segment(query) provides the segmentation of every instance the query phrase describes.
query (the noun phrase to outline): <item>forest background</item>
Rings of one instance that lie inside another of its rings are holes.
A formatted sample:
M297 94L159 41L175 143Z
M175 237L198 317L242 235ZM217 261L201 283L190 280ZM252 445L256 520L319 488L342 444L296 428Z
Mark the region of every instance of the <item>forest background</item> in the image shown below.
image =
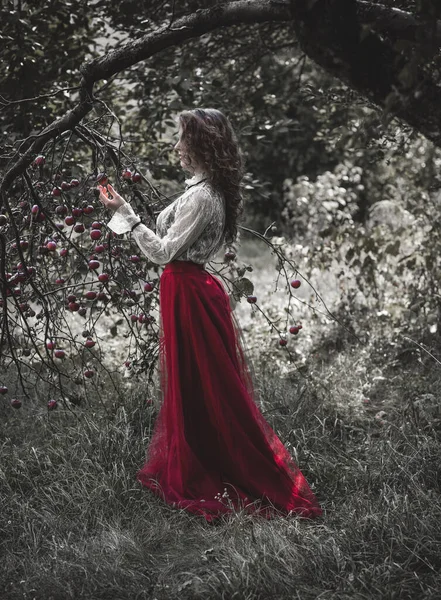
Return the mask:
M366 2L331 0L230 2L38 1L3 1L0 13L0 273L2 320L0 352L0 503L1 598L20 598L438 598L440 585L440 376L441 96L440 77L441 9L434 0ZM102 233L103 255L93 246L92 223L109 219L91 191L104 172L147 221L184 189L184 175L172 150L178 112L195 106L219 108L232 120L245 157L244 212L238 244L222 250L210 266L226 283L253 370L261 409L307 476L325 511L324 517L311 523L292 518L266 522L238 513L215 528L167 506L135 485L134 474L141 464L161 401L156 372L158 332L158 279L162 269L148 262L129 238ZM112 267L110 281L97 285L89 263L94 260ZM82 208L70 226L63 222L65 211Z

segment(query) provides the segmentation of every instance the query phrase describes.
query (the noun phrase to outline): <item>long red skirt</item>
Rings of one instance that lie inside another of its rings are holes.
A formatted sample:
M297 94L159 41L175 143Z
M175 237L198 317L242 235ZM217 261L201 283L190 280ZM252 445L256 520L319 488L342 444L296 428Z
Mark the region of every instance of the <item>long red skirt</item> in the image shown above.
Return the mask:
M234 317L227 292L219 279L206 271L203 266L189 261L175 261L166 265L160 279L160 306L161 320L159 370L163 399L148 448L146 462L136 475L137 480L155 492L171 505L201 515L209 522L230 510L241 509L268 517L292 512L305 517L319 516L322 511L306 480L285 447L265 419L255 401L252 377L247 363L239 326Z

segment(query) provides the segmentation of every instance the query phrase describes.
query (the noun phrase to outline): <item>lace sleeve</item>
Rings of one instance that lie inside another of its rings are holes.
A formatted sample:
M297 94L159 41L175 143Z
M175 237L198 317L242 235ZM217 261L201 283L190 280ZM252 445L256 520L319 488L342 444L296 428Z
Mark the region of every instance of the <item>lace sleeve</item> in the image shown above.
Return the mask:
M161 238L144 224L139 225L133 232L133 237L143 254L153 262L160 265L164 265L171 261L180 254L186 251L193 242L197 240L211 220L215 209L214 200L206 187L198 187L188 196L176 210L175 219L165 236ZM118 233L123 233L129 230L139 220L130 205L118 208L108 226Z
M129 232L135 223L139 222L140 218L135 214L131 205L127 202L116 210L111 220L107 223L107 227L116 233L121 234Z

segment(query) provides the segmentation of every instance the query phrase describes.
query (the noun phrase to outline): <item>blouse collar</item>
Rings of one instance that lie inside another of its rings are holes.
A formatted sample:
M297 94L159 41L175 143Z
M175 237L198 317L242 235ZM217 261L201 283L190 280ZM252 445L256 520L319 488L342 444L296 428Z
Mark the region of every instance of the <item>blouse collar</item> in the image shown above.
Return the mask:
M201 173L197 173L192 177L188 179L185 179L185 183L187 187L188 186L194 185L198 183L202 180L207 178L207 173L203 172L199 172Z

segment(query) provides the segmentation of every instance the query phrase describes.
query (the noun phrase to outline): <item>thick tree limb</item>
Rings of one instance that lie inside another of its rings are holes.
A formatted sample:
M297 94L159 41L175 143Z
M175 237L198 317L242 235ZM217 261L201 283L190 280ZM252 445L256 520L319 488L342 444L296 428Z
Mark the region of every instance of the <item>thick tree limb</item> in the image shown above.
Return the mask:
M394 42L383 39L372 32L362 36L359 6L354 0L317 0L312 4L310 0L291 0L291 4L294 27L302 49L312 60L343 81L350 87L379 106L387 109L388 113L402 119L419 131L441 148L441 88L436 76L423 62L424 49L418 49L419 55L413 52L412 61L397 48ZM427 28L427 23L418 23L412 15L408 15L408 23L407 36L413 26L415 39L423 39L421 33ZM379 15L385 15L385 7L380 6ZM395 20L396 14L392 9L388 9ZM433 48L433 40L426 39L429 45ZM371 19L374 9L376 5L372 4ZM404 16L400 15L403 25Z
M417 39L418 23L413 15L361 0L257 0L240 0L212 7L181 18L170 26L166 26L88 63L81 68L82 78L79 104L46 128L35 138L24 153L5 175L0 186L0 208L2 204L2 197L16 177L22 173L47 142L67 130L72 129L86 116L93 106L93 86L98 80L105 79L167 48L179 45L190 39L222 27L265 22L293 21L300 42L306 54L331 73L345 81L348 85L380 106L388 106L391 91L400 87L399 76L404 60L394 48L373 34L361 38L360 33L363 20L374 28L380 24L383 31L390 31L396 34L399 29L407 39ZM441 88L420 73L417 97L408 95L404 101L393 106L394 112L441 147ZM435 30L440 33L441 24Z
M363 0L357 0L357 12L359 20L362 24L371 26L375 31L380 32L407 40L416 42L416 34L419 24L417 19L412 14L402 10ZM441 46L441 21L436 22L435 41L440 48Z

